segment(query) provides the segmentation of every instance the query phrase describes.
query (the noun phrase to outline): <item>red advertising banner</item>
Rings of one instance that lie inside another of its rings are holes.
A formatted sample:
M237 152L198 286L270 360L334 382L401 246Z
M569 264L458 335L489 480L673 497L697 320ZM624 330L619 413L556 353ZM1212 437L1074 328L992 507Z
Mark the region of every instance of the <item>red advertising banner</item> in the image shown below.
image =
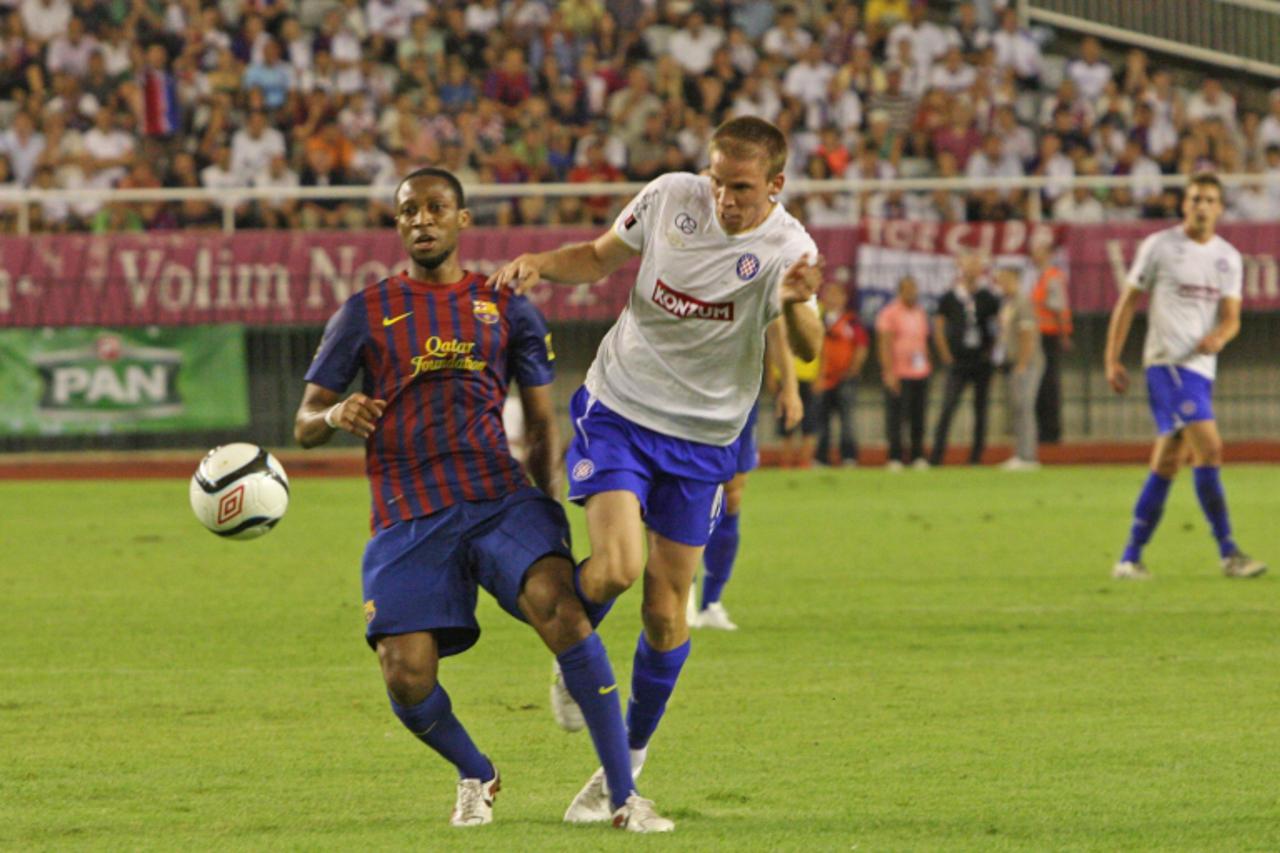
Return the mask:
M186 325L235 321L252 325L322 324L349 295L404 267L404 254L395 232L387 231L303 233L285 232L197 233L0 237L0 327ZM466 269L488 273L521 253L543 250L598 237L599 229L518 228L474 228L462 234L461 253ZM578 286L539 284L530 295L552 321L613 320L625 306L635 262L602 282ZM850 282L854 256L853 230L829 229L815 233L831 276Z
M403 254L394 231L358 232L283 232L197 233L0 237L0 327L186 325L233 322L255 325L321 324L352 293L403 267ZM1070 289L1075 311L1109 311L1140 238L1168 223L1053 226L1020 222L941 224L869 221L855 229L812 229L831 279L860 287L864 314L873 313L905 273L916 275L927 293L944 291L954 276L954 255L972 248L999 260L1024 259L1030 246L1041 240L1053 241L1071 272ZM519 254L596 237L599 230L547 228L475 228L462 235L462 254L467 268L486 273ZM1220 232L1245 255L1245 308L1255 310L1280 310L1280 284L1275 249L1280 243L1280 223L1225 224ZM634 268L630 265L604 281L582 286L539 284L531 296L552 321L613 320L625 305Z

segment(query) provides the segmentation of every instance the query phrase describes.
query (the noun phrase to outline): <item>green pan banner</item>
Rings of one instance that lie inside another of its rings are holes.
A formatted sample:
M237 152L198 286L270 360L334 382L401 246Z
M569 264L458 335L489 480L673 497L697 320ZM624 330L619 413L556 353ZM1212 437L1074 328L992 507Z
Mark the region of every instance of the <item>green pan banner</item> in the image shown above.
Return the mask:
M244 329L242 324L191 327L16 329L0 330L0 434L105 434L243 427L249 422Z

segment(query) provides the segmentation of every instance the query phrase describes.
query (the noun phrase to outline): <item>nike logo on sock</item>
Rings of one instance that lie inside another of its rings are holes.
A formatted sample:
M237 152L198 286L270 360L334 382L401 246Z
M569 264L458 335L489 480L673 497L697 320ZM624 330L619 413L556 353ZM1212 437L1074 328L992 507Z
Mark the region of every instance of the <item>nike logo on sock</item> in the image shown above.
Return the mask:
M597 688L600 695L606 695L617 690L617 683L604 687Z

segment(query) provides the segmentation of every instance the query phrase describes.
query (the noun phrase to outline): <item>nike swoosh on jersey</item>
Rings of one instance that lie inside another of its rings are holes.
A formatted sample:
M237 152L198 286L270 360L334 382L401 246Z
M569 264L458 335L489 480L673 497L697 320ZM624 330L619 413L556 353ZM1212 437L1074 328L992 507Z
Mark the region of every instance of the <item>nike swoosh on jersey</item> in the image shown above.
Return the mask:
M617 690L617 683L604 687L597 688L600 695L606 695Z
M408 312L391 318L383 317L382 322L383 326L388 327L410 316L414 312Z

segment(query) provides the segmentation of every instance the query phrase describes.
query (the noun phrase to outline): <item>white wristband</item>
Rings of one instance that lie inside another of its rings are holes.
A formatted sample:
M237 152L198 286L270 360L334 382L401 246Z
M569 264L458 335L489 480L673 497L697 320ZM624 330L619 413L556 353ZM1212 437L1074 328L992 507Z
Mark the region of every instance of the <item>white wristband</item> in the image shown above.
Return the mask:
M342 404L340 401L327 409L323 418L324 422L329 428L337 430L339 426L333 418L334 413L339 409Z

